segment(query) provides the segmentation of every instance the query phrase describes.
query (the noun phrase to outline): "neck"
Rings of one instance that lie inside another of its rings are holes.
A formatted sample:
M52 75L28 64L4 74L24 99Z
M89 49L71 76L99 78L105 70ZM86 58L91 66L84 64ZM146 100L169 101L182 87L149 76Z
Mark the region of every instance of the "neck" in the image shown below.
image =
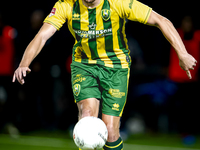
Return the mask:
M82 0L83 4L87 7L89 8L93 8L97 6L100 2L102 0Z

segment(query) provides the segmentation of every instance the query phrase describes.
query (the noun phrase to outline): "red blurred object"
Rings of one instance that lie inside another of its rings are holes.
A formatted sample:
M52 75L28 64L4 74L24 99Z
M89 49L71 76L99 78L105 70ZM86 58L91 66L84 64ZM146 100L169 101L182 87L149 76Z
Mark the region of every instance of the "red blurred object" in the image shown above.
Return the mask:
M197 80L198 78L198 72L200 60L200 30L195 31L193 36L192 39L188 40L184 40L184 34L183 30L179 29L177 30L181 37L188 53L192 55L197 61L197 65L194 70L190 70L192 77L192 79L189 79L185 71L180 68L179 64L179 60L175 51L172 47L171 49L170 56L169 73L169 78L174 81L177 82L181 83L184 82L192 82Z
M70 66L72 62L72 55L71 55L67 58L66 63L66 69L68 73L71 73L71 67Z
M14 70L13 69L14 50L14 44L13 40L15 37L16 33L15 29L9 26L5 26L3 29L2 34L0 37L0 76L12 76Z

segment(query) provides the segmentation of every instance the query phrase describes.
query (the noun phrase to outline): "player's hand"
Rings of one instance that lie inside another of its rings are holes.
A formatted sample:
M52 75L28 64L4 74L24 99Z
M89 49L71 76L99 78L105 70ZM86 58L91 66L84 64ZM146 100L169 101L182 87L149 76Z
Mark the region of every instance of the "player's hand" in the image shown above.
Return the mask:
M182 69L186 71L187 75L189 78L189 79L193 79L192 78L190 71L190 70L194 70L194 66L195 67L197 62L194 57L187 53L188 54L185 54L179 58L179 64Z
M31 72L30 68L26 67L18 67L14 73L12 82L15 82L16 78L20 84L23 85L25 83L24 78L25 76L26 78L27 73L30 73Z

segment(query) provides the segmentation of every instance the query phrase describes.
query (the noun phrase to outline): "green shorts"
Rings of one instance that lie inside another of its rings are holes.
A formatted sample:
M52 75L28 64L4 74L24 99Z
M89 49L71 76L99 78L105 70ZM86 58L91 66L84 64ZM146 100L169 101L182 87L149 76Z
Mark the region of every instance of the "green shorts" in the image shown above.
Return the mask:
M123 69L115 68L111 68L99 65L88 65L76 62L71 63L71 70L72 78L71 78L74 97L76 102L89 98L94 98L98 99L102 101L102 113L106 114L107 115L118 116L122 116L123 111L126 101L128 89L128 85L130 69L128 68Z

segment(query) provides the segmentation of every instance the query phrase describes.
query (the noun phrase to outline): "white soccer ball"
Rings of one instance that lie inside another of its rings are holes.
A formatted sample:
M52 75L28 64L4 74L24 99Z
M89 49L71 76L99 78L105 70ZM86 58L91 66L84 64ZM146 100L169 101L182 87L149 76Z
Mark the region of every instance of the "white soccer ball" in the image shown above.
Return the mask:
M108 134L107 128L105 124L101 119L94 117L85 117L78 121L78 122L75 126L73 132L73 138L76 145L83 150L90 150L103 148L107 140Z

